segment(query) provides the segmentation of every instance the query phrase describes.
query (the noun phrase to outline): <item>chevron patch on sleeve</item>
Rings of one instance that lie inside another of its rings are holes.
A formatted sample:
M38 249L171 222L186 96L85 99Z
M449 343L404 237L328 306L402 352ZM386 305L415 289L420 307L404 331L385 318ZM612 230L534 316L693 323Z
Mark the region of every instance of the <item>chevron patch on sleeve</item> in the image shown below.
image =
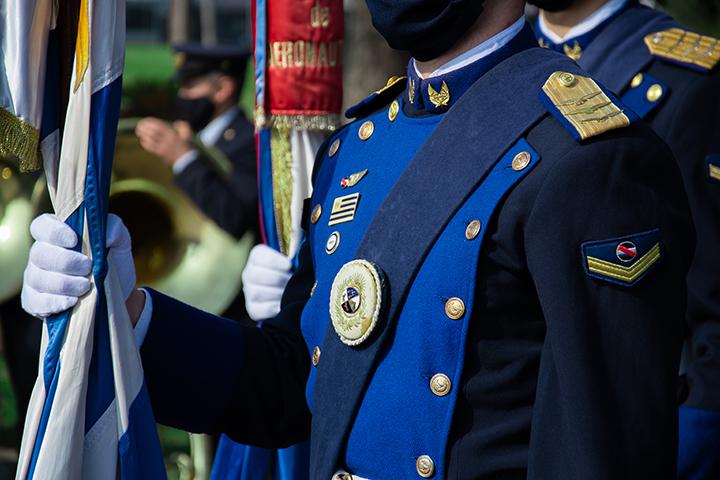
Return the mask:
M585 242L581 247L585 271L590 277L627 287L634 286L647 275L660 261L662 257L662 251L659 228L650 231L622 237L599 241Z

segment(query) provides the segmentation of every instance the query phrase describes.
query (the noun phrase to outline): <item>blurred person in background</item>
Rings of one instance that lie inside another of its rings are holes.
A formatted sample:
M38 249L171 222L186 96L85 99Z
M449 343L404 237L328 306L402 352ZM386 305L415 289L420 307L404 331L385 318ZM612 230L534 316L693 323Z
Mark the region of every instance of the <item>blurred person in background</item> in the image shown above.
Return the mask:
M221 228L238 239L249 233L258 240L258 194L254 128L238 105L250 54L247 50L226 46L209 46L189 43L175 45L176 69L173 79L179 83L176 100L176 120L171 124L161 119L150 117L142 119L138 124L135 131L142 147L159 158L173 171L176 184L183 190L199 209ZM235 320L248 320L243 294L241 290L224 315ZM207 150L196 149L194 142L200 142Z
M635 0L531 0L541 10L536 23L536 32L541 46L561 52L571 57L620 96L623 103L644 119L671 148L680 168L691 208L697 236L694 259L688 278L688 306L686 317L689 330L681 381L679 472L681 479L720 479L720 273L720 110L720 40L689 30L665 13L645 7Z
M258 219L258 198L254 130L252 123L246 118L238 105L246 67L250 54L246 51L231 47L206 46L194 44L175 45L177 68L174 78L180 83L176 101L176 122L170 124L161 119L150 117L141 120L136 127L136 134L143 148L161 158L173 171L177 184L209 218L228 233L240 239L247 231L256 231ZM191 140L195 133L204 145L214 147L229 160L231 171L227 176L209 159L194 147Z

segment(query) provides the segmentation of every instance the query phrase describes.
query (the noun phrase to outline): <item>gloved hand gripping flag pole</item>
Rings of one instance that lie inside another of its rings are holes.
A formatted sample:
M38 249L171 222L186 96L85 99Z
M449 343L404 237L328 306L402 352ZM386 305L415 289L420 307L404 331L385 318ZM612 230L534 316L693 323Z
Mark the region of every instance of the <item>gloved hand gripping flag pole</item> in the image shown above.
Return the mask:
M108 262L105 243L109 185L120 103L125 37L125 0L0 0L4 14L2 30L2 67L9 84L0 86L1 122L0 152L17 156L23 169L37 168L42 157L55 214L72 228L80 240L77 248L92 258L91 289L73 309L45 320L39 374L27 414L16 479L73 480L165 478L163 462L136 342L114 266Z

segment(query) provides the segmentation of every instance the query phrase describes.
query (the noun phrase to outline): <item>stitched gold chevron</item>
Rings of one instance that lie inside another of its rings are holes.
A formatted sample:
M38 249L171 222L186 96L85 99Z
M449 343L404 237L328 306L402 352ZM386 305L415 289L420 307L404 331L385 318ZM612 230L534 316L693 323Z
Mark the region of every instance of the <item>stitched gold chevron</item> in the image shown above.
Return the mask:
M630 284L636 280L661 258L660 246L657 242L652 248L635 263L631 266L627 267L593 257L587 257L588 271L601 275Z
M709 164L709 173L710 177L716 180L720 180L720 167L711 164L710 166Z
M706 70L712 70L720 61L720 40L712 37L700 35L696 33L683 30L679 28L674 28L658 32L646 36L644 40L651 54L679 62L694 65Z
M543 90L547 97L578 133L582 140L601 134L607 131L628 126L630 121L623 111L607 96L593 79L565 72L554 72L543 86Z

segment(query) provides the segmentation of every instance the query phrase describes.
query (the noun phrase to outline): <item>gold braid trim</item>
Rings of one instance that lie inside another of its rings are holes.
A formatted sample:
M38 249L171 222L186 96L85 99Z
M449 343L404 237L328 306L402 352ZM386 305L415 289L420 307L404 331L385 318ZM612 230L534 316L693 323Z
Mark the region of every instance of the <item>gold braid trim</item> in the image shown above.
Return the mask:
M332 132L341 124L339 115L330 114L328 115L274 115L266 116L265 111L257 108L255 122L257 128L271 128L322 131Z
M39 148L39 130L20 119L5 109L0 107L0 156L5 157L15 157L19 159L19 167L21 172L26 172L38 170L41 166L41 162Z
M282 253L287 255L290 248L292 236L292 220L291 207L293 191L292 158L289 129L273 127L271 133L272 173L274 210L279 242Z

